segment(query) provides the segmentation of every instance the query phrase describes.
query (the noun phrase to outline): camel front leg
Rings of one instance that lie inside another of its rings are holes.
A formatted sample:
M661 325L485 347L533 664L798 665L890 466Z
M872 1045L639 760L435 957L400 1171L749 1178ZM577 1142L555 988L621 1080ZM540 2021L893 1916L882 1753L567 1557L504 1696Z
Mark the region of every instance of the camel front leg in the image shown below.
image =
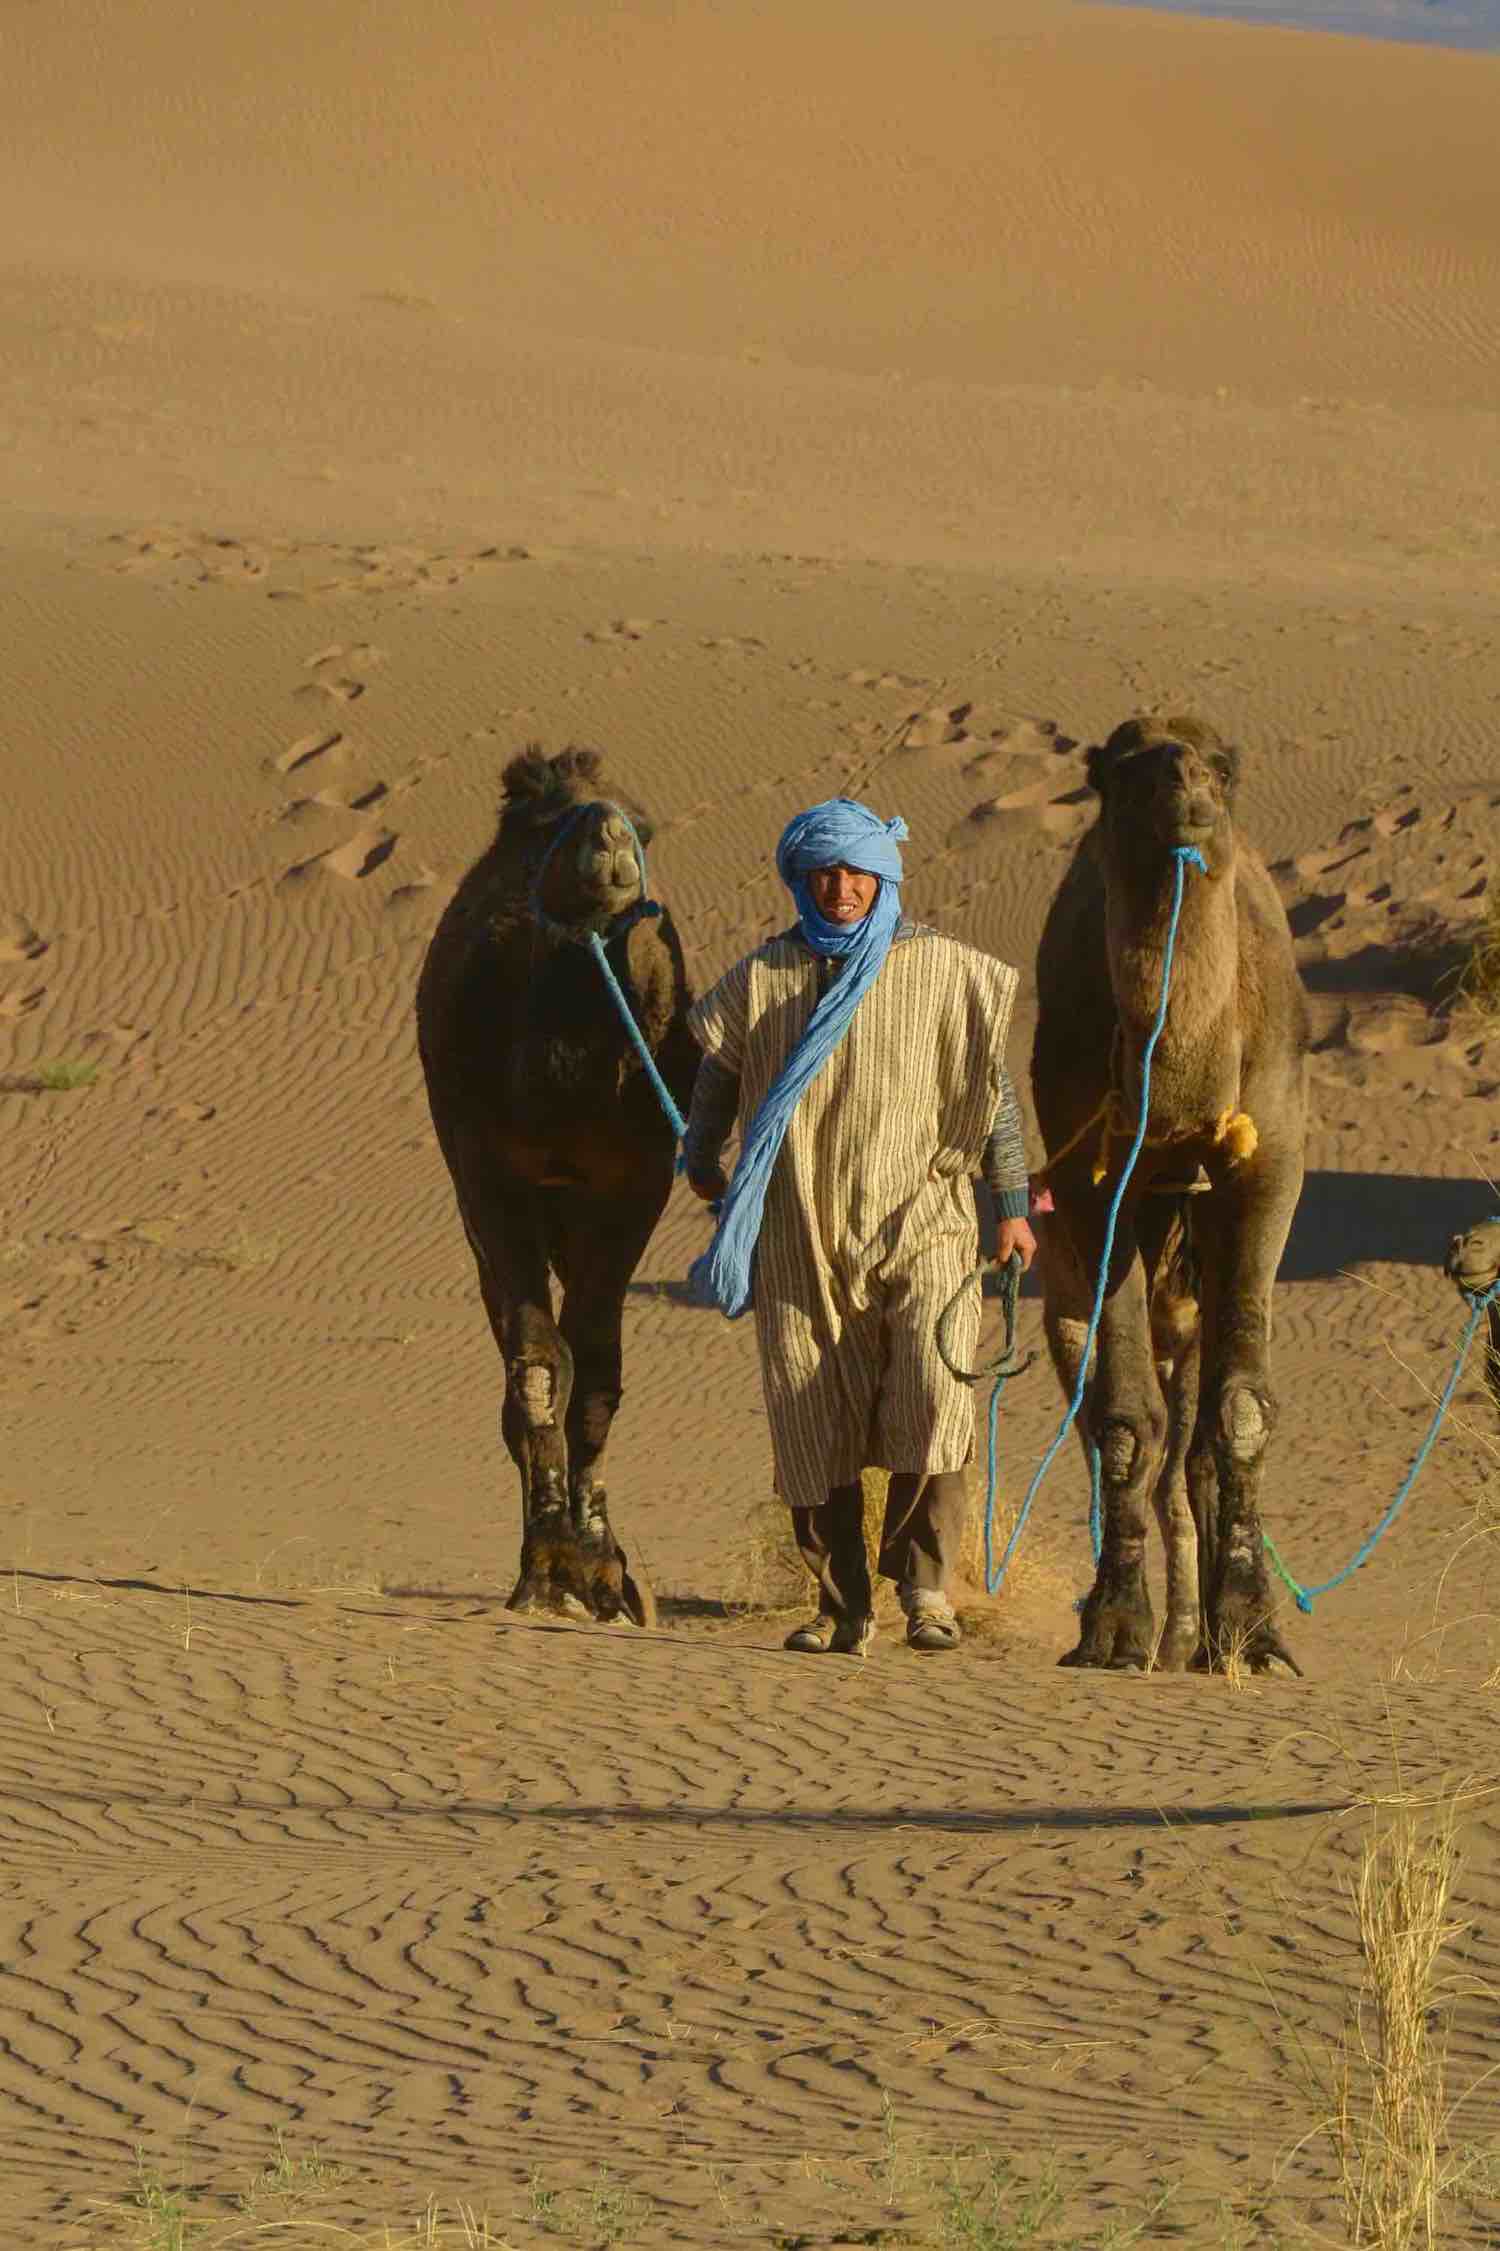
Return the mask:
M1203 1456L1210 1452L1218 1492L1210 1555L1203 1553L1204 1640L1200 1660L1217 1669L1236 1659L1260 1673L1277 1661L1300 1671L1274 1622L1275 1603L1266 1562L1260 1505L1265 1459L1277 1412L1269 1349L1272 1288L1301 1186L1301 1166L1262 1148L1250 1167L1219 1182L1194 1219L1205 1273L1204 1359L1194 1451L1200 1462L1189 1473L1197 1507L1207 1515L1209 1488Z
M1155 1657L1156 1670L1185 1671L1199 1648L1201 1633L1199 1550L1194 1511L1190 1503L1186 1467L1195 1424L1198 1390L1199 1345L1196 1339L1170 1361L1159 1360L1156 1369L1166 1395L1168 1428L1165 1455L1152 1498L1165 1549L1167 1614Z
M599 1475L610 1430L622 1396L622 1327L626 1293L671 1185L667 1173L659 1196L622 1214L608 1204L572 1196L560 1201L550 1232L554 1261L565 1285L558 1325L572 1358L573 1386L568 1411L569 1502L574 1535L580 1554L594 1558L592 1609L600 1618L624 1614L640 1625L655 1624L654 1598L644 1572L633 1570L610 1520L607 1497Z
M1132 1241L1117 1245L1111 1289L1105 1299L1098 1339L1096 1367L1086 1406L1091 1437L1100 1457L1103 1515L1101 1553L1094 1585L1084 1604L1078 1645L1060 1662L1070 1666L1148 1670L1152 1661L1155 1628L1145 1566L1152 1492L1167 1420L1154 1365L1143 1263Z

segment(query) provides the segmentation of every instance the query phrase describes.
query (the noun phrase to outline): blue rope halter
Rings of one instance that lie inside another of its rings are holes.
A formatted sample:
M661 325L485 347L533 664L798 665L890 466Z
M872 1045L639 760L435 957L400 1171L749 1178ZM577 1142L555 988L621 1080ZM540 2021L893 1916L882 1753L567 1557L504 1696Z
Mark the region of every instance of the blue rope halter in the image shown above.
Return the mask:
M666 1119L680 1144L687 1123L662 1077L627 996L606 953L607 942L626 933L639 920L661 917L662 905L650 898L645 851L637 830L626 810L613 800L592 800L576 805L560 823L537 867L530 893L531 919L548 935L570 943L586 945L595 958L607 990ZM541 896L543 879L558 849L586 814L605 810L623 822L629 833L639 873L641 897L611 920L604 935L593 925L572 926L547 915Z

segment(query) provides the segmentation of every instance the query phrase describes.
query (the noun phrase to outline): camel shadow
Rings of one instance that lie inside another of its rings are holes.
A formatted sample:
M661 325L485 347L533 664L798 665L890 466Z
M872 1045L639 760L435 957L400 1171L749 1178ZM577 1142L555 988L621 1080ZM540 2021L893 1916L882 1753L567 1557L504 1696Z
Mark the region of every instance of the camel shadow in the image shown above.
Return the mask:
M1487 1181L1430 1176L1318 1170L1308 1172L1278 1274L1281 1283L1333 1279L1362 1263L1386 1263L1435 1269L1440 1267L1451 1238L1490 1216L1499 1216L1500 1198ZM1041 1285L1035 1270L1022 1278L1022 1301L1040 1301ZM990 1271L982 1284L987 1300L998 1295L999 1275ZM993 1251L993 1233L988 1231L984 1248Z
M1495 1211L1496 1192L1486 1181L1367 1172L1309 1171L1279 1271L1280 1280L1296 1282L1333 1278L1357 1263L1378 1262L1434 1268L1440 1265L1451 1238Z

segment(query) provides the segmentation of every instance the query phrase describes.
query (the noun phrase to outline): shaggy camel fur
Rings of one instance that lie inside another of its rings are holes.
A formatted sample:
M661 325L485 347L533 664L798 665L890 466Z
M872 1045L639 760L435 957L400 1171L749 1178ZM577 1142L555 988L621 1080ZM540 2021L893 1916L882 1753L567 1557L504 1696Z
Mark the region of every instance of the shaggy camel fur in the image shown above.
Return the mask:
M685 1111L698 1056L685 1021L690 999L678 936L665 913L644 913L640 867L620 800L604 795L601 754L572 748L551 759L533 745L505 768L500 823L492 845L466 875L434 934L417 987L418 1038L432 1115L476 1265L484 1304L506 1373L501 1432L521 1476L523 1530L520 1575L509 1606L650 1622L650 1592L615 1537L598 1471L621 1394L622 1318L626 1291L671 1189L676 1142L583 938L597 929L664 1079ZM634 806L628 813L644 843L650 831ZM554 1274L563 1290L555 1319L551 1293Z
M1055 895L1040 942L1033 1089L1055 1206L1042 1240L1046 1334L1065 1392L1075 1386L1110 1202L1139 1112L1141 1052L1157 1009L1172 893L1174 846L1198 846L1209 872L1187 872L1167 1022L1154 1054L1148 1138L1122 1205L1085 1414L1103 1476L1103 1551L1069 1664L1099 1667L1216 1667L1236 1654L1255 1671L1291 1658L1274 1626L1259 1514L1263 1461L1276 1410L1268 1357L1272 1287L1301 1187L1306 1123L1306 1010L1285 915L1262 861L1237 835L1232 812L1238 756L1205 722L1131 719L1089 752L1088 775L1102 802ZM1145 1568L1148 1503L1153 1501L1167 1551L1167 1617L1157 1645Z
M1491 1288L1500 1277L1500 1217L1481 1223L1453 1239L1445 1264L1446 1274L1461 1288L1477 1294ZM1496 1402L1500 1407L1500 1299L1487 1308L1488 1335L1486 1357L1487 1381Z

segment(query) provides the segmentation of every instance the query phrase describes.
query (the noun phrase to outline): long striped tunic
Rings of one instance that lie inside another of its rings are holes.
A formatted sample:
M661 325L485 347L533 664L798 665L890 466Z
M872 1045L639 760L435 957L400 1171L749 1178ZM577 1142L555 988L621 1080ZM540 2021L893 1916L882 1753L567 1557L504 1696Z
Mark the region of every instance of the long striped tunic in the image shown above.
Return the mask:
M995 1117L1017 972L993 957L921 926L903 928L838 1047L803 1097L793 1117L769 1184L755 1262L753 1302L778 1489L788 1507L815 1507L867 1466L929 1474L963 1467L974 1449L973 1395L945 1370L934 1345L937 1317L977 1264L977 1228L972 1187ZM689 1021L703 1051L739 1078L741 1121L750 1119L804 1029L820 992L818 958L791 933L744 957L696 1006ZM971 1359L977 1343L981 1296L975 1288L953 1341Z

